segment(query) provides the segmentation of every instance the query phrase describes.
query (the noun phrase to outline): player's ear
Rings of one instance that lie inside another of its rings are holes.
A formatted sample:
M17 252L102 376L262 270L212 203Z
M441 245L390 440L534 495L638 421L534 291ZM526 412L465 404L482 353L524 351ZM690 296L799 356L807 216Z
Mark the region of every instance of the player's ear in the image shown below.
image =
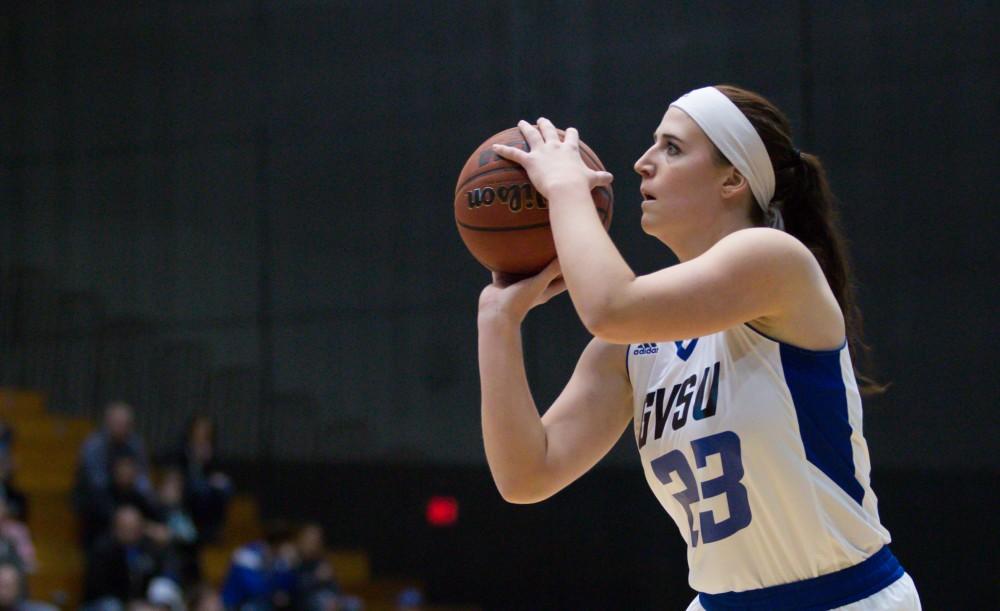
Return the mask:
M749 192L749 184L746 178L735 167L729 165L723 178L721 195L725 199L729 199L740 195L745 192Z

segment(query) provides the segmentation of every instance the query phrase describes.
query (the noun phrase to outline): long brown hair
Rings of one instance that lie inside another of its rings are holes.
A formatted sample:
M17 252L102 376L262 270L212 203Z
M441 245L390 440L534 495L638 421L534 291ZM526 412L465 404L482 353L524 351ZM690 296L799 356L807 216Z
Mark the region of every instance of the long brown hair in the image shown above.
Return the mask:
M796 150L792 141L790 124L786 116L773 104L758 94L732 85L717 85L717 89L729 98L747 117L762 139L772 162L775 176L775 192L771 205L777 207L784 219L785 231L800 240L815 256L844 315L847 340L861 392L866 395L879 394L887 388L861 373L858 360L869 361L871 349L864 343L861 312L857 302L846 240L840 225L837 202L830 189L822 163L817 156ZM758 225L765 225L764 213L757 204L751 210L752 220ZM716 147L716 156L723 164L728 162Z

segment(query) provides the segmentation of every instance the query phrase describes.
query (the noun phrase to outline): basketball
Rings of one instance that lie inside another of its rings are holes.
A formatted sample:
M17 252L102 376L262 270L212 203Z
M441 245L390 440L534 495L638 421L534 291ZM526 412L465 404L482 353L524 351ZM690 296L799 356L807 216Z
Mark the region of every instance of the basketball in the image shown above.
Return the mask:
M520 165L501 157L491 149L494 143L530 150L519 129L515 127L502 131L483 142L467 160L458 178L454 199L455 218L460 236L476 260L492 271L519 276L534 275L555 258L556 251L549 223L547 201L537 192ZM594 204L606 230L610 225L613 209L613 192L610 186L592 190ZM589 168L602 172L605 168L594 152L580 141L580 156ZM564 138L564 132L559 130L560 139Z

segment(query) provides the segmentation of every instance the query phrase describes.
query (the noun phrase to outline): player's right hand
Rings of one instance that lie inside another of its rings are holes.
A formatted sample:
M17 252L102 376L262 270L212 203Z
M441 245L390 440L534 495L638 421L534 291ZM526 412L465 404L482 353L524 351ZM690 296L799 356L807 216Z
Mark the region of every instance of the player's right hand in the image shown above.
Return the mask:
M505 317L519 324L531 309L548 301L566 290L565 282L557 258L536 275L514 281L493 271L493 282L484 288L479 298L479 317L499 316Z

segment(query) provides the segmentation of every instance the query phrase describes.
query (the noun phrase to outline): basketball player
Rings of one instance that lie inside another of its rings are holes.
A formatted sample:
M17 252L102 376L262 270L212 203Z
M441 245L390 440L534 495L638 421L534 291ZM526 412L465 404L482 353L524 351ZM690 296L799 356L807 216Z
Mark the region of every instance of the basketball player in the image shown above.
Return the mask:
M534 503L551 496L591 468L610 450L630 420L649 485L688 543L689 583L699 593L687 610L760 609L916 610L921 605L913 582L887 547L891 537L878 519L877 500L869 484L870 459L862 432L862 407L850 349L860 346L858 313L831 197L819 159L793 148L788 121L768 100L737 87L721 86L694 90L671 104L653 135L653 144L634 164L642 179L642 229L672 249L681 263L638 278L619 254L596 214L589 191L612 180L609 173L589 170L578 155L578 131L569 127L562 143L550 120L519 124L531 151L496 145L496 152L523 165L537 189L548 199L558 260L534 277L507 286L498 278L481 293L478 316L484 445L491 471L502 497L513 503ZM567 288L577 313L593 337L565 389L540 418L526 381L519 327L528 311Z

